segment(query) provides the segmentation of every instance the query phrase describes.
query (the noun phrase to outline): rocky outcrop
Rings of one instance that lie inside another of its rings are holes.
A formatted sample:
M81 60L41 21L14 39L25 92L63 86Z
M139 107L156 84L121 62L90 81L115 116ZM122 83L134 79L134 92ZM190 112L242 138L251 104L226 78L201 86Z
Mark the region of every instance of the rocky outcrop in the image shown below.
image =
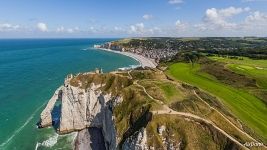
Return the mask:
M133 135L126 139L122 146L122 149L127 150L144 150L148 149L147 144L147 136L145 128L142 128L141 130L137 132Z
M69 133L75 131L79 131L77 138L79 141L75 143L86 143L84 138L90 137L90 132L87 132L88 128L98 128L102 132L104 144L107 149L116 149L116 132L115 127L113 121L112 110L114 106L122 101L122 98L118 96L111 96L111 94L103 93L100 89L102 85L95 85L93 82L90 87L84 89L78 86L78 87L73 86L69 83L72 77L66 79L64 85L57 89L55 93L49 101L46 107L43 111L41 115L40 126L44 127L52 125L52 111L55 106L56 101L60 98L61 102L60 123L59 128L56 130L61 134ZM78 148L83 149L84 145L82 144L78 144Z
M116 133L114 125L112 118L112 102L115 98L115 102L121 99L118 97L114 98L109 94L104 95L100 89L99 91L100 85L96 85L92 84L92 86L86 89L79 89L81 88L71 86L67 84L69 86L65 86L62 91L62 108L60 125L59 132L62 133L68 133L73 131L80 130L90 127L96 127L102 129L102 131L106 147L113 150L116 146Z
M91 127L93 128L87 128L81 131L79 131L75 141L75 150L91 150L89 149L96 150L102 150L106 149L105 144L104 138L103 135L102 130L99 128Z
M100 126L101 124L95 116L99 113L101 112L101 103L98 98L99 98L101 94L100 91L96 91L99 86L95 86L94 83L90 88L86 89L81 89L78 87L74 87L68 84L65 84L64 88L62 90L62 103L61 116L59 132L62 133L66 133L77 130L81 130L85 128L91 126L89 125L94 124L94 126Z
M63 86L60 87L56 90L54 94L49 101L45 108L42 112L40 118L40 122L38 123L38 127L44 127L51 126L52 124L52 116L51 114L55 104L57 100L61 98Z
M234 142L232 137L222 130L199 116L185 112L176 111L172 110L166 105L161 106L157 99L150 95L151 90L156 90L151 93L163 92L152 87L156 87L162 84L167 85L166 77L159 72L151 70L144 70L140 69L129 72L122 72L103 74L100 72L79 74L75 76L70 76L65 80L64 85L57 89L57 90L48 103L41 115L40 127L45 127L49 125L53 125L57 132L61 134L69 133L74 131L78 133L75 139L74 150L101 149L106 149L113 150L117 149L134 150L157 149L167 149L171 150L184 149L238 149L241 147ZM181 86L182 90L177 88L177 92L180 92L184 94L190 90ZM152 80L149 84L141 81L149 81ZM196 105L201 107L203 105Z

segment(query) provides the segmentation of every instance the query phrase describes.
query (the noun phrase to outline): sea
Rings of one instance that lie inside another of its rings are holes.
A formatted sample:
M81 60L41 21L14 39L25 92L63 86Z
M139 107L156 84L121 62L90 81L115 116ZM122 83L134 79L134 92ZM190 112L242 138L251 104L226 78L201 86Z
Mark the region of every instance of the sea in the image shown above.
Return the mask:
M50 150L62 149L66 150L71 149L75 133L64 135L60 135L56 134L53 128L38 129L36 124L39 120L40 114L48 101L58 87L63 84L65 77L69 74L76 74L82 72L94 71L97 68L102 68L104 72L108 72L113 71L119 68L130 67L134 65L138 65L137 61L129 57L122 55L110 52L94 49L92 45L100 44L117 39L0 39L0 150Z

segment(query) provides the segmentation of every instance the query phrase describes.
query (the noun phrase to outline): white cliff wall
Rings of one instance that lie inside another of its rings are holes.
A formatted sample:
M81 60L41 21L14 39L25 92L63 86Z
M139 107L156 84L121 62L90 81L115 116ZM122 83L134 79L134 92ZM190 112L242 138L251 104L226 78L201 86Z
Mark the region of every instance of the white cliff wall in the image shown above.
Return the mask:
M133 135L126 139L124 143L123 144L122 149L125 150L146 150L148 149L147 144L147 137L146 130L147 129L143 128L142 129Z
M71 78L65 80L64 86L60 86L48 103L45 109L41 115L41 124L43 128L52 124L52 120L51 113L58 98L60 92L61 104L61 110L60 123L59 127L58 132L62 134L69 133L75 131L83 132L90 127L96 127L101 129L102 131L106 149L115 150L117 147L118 141L116 141L116 131L114 123L114 119L112 113L113 106L114 107L122 102L122 97L112 97L111 94L104 94L100 89L101 85L90 84L92 85L89 88L85 89L78 87L71 86L69 82ZM146 142L146 132L144 128L142 131L138 132L137 136L131 136L131 138L127 139L124 145L124 149L147 149ZM78 140L83 141L87 140L80 138L82 137L86 138L91 136L80 136ZM74 149L84 149L82 148L76 148ZM84 144L79 146L84 147Z
M42 112L40 118L41 118L40 121L39 125L40 127L44 127L51 126L52 124L52 117L51 113L57 100L58 100L61 95L60 96L61 92L62 88L63 90L63 86L60 87L56 90L54 94L49 101L45 108Z

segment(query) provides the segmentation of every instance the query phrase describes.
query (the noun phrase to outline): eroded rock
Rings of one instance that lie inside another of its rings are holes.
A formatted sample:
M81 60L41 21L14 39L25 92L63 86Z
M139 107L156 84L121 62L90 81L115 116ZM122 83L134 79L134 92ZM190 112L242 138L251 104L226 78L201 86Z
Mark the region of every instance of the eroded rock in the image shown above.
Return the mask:
M49 101L45 108L42 112L40 118L40 122L38 123L38 127L44 127L51 126L52 124L52 116L51 114L56 102L59 98L61 98L63 86L60 87L56 90L54 94Z

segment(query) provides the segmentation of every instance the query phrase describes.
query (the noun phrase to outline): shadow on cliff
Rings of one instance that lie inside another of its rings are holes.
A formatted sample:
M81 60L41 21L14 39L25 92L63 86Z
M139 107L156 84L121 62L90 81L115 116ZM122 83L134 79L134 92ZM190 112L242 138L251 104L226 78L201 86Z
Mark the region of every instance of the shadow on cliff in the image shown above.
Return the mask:
M133 135L141 129L144 128L146 128L147 124L152 120L152 114L153 113L149 112L149 109L145 111L142 116L135 121L130 127L123 135L123 137L118 146L119 146L119 149L122 149L122 147L127 138L128 138Z
M61 101L57 101L57 102L54 107L51 113L52 119L52 124L53 128L57 131L59 129L60 123L61 114L61 110L62 104L61 106Z
M90 112L92 112L92 110L91 109L90 111L88 106L87 108L88 110L86 112L89 114L86 114L88 121L91 122L90 127L87 128L79 132L75 142L75 150L78 149L82 148L89 149L98 150L115 149L116 143L116 137L115 133L116 133L114 125L112 118L113 104L112 100L105 102L105 99L103 95L98 96L98 104L96 105L100 105L100 110L95 116L91 116Z
M102 131L102 128L91 127L89 128L88 129L90 136L90 142L91 140L90 146L92 149L93 150L106 150L104 138Z

